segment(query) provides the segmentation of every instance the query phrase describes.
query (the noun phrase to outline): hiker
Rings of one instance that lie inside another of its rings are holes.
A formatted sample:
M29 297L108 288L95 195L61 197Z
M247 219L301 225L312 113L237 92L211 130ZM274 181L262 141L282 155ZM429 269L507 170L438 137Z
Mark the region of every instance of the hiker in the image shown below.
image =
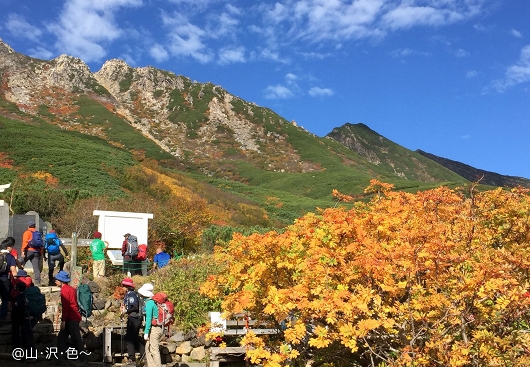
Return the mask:
M64 360L66 359L67 343L69 335L77 351L77 355L81 357L81 359L85 359L84 353L84 347L79 324L82 318L77 301L77 294L76 289L69 285L71 280L69 274L64 271L59 271L55 277L55 282L57 286L61 288L60 293L61 298L62 314L60 330L57 338L58 358Z
M13 279L13 288L11 293L11 297L14 301L18 295L17 283L24 283L25 287L25 297L27 301L27 311L29 318L29 322L32 328L40 321L42 320L42 316L46 311L46 297L41 293L40 288L35 286L31 278L25 270L19 269L16 275Z
M58 260L59 264L59 271L64 270L65 258L66 256L67 260L69 256L66 248L60 239L57 235L55 230L50 230L48 234L46 234L45 239L45 246L44 244L45 253L47 253L48 267L48 285L54 287L55 283L53 274L55 269L55 264ZM61 254L61 248L65 255Z
M158 246L156 250L156 253L153 260L153 266L152 271L156 270L157 268L159 269L165 266L169 263L170 257L170 256L167 252L163 251L163 247L162 246Z
M28 229L23 233L21 246L21 250L24 256L22 263L24 266L28 260L30 261L33 269L34 283L36 286L40 286L41 282L41 277L40 260L42 255L43 247L43 243L42 234L36 230L36 226L35 221L32 220L28 222Z
M9 253L8 248L6 243L2 242L0 246L0 298L2 303L0 309L0 321L6 321L9 308L10 294L10 286L11 278L15 276L17 272L16 267L16 262L14 257Z
M29 355L28 352L35 348L35 344L33 332L29 314L28 305L26 298L26 284L19 280L16 284L17 295L13 300L11 317L12 329L12 345L13 349L18 348L24 348L26 352L23 355Z
M138 291L141 296L145 298L145 316L144 339L146 342L145 348L146 362L147 360L146 367L161 367L161 358L159 348L160 341L162 337L163 331L162 325L153 325L153 320L158 319L158 307L153 299L153 285L149 283L145 283Z
M92 254L93 266L93 279L104 277L105 275L105 251L107 247L108 243L102 240L102 234L97 231L92 234L94 239L90 245L90 250Z
M132 278L125 278L121 283L127 290L120 308L122 317L126 316L127 318L125 339L127 352L128 356L126 364L129 365L135 365L135 355L136 351L140 352L140 345L138 337L142 322L142 303L138 294L135 290L134 284Z
M16 249L15 248L15 238L13 237L7 237L3 242L2 240L2 244L6 244L7 248L7 249L11 255L15 258L17 268L19 269L23 269L24 268L22 264L20 262L18 258L18 253Z
M124 236L124 240L122 244L123 269L123 273L127 276L137 275L141 275L141 264L137 260L138 250L138 246L137 237L127 232Z

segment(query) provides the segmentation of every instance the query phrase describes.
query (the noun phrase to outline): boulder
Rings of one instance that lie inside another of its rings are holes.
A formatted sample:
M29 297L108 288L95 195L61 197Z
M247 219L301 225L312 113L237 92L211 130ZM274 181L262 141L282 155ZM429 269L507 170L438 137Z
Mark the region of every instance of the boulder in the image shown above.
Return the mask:
M171 354L175 353L177 345L176 343L172 342L166 342L164 345L168 350L170 354Z
M193 350L189 341L185 341L176 348L175 353L183 355L187 355Z
M181 332L183 331L177 331L174 335L170 337L170 340L176 342L181 342L185 341L185 338L183 333Z
M184 340L190 340L196 337L197 336L197 332L193 330L188 332L184 335Z
M202 346L195 348L191 351L190 356L191 359L194 360L199 361L203 360L206 356L206 352L204 347Z

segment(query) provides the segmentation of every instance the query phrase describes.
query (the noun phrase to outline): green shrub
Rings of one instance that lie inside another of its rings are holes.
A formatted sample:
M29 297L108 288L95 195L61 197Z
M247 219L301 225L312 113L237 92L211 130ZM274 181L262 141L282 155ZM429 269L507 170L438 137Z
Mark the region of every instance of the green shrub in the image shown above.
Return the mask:
M172 260L168 266L158 270L147 278L155 286L155 292L165 292L170 300L175 304L175 318L176 326L183 330L190 330L203 325L209 321L208 311L220 311L220 300L212 300L200 294L199 288L205 281L209 275L217 274L219 270L219 265L215 263L212 255L198 255L188 258L181 258L177 260Z

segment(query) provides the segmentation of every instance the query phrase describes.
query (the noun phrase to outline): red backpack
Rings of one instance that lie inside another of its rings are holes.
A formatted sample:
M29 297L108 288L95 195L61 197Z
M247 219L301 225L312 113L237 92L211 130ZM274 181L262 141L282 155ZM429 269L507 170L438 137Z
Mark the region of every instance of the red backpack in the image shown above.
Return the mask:
M158 310L158 318L151 321L153 325L160 325L164 327L169 327L173 323L174 319L174 304L170 301L165 293L161 292L155 294L152 298L157 306Z
M142 244L138 245L138 253L136 257L137 260L139 261L143 261L147 259L147 245L145 244Z

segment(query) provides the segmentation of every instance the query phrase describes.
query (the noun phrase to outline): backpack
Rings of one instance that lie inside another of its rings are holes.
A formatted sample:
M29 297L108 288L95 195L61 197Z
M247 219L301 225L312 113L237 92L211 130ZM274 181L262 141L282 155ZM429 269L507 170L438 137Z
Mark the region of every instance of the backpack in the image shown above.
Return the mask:
M2 274L6 273L8 269L7 260L7 254L3 253L1 253L0 256L0 274Z
M140 244L142 245L138 245L138 253L136 259L136 260L141 261L143 261L147 259L147 245L145 244Z
M86 284L83 283L78 286L77 291L77 301L81 315L85 317L85 319L91 316L93 307L93 296L90 287Z
M32 232L32 237L30 241L29 242L29 246L35 249L39 249L43 246L43 242L42 233L39 231L36 230Z
M127 240L127 249L125 253L126 256L136 257L138 254L138 246L137 237L133 235L130 235Z
M45 249L48 253L50 255L55 255L60 253L60 244L56 234L54 233L47 233L45 237Z
M128 291L125 296L124 299L124 305L128 314L132 313L133 312L138 312L140 315L142 311L140 307L140 298L137 293L138 292L132 291Z
M35 286L31 286L26 289L25 294L26 299L28 307L29 315L36 317L39 321L42 317L42 314L46 313L47 308L46 303L46 299L45 295L41 293L39 287Z
M152 298L157 306L158 310L158 315L157 319L153 319L152 322L153 325L160 325L164 327L169 327L173 323L174 319L174 304L168 299L166 294L162 292L158 292L160 293L155 294Z

